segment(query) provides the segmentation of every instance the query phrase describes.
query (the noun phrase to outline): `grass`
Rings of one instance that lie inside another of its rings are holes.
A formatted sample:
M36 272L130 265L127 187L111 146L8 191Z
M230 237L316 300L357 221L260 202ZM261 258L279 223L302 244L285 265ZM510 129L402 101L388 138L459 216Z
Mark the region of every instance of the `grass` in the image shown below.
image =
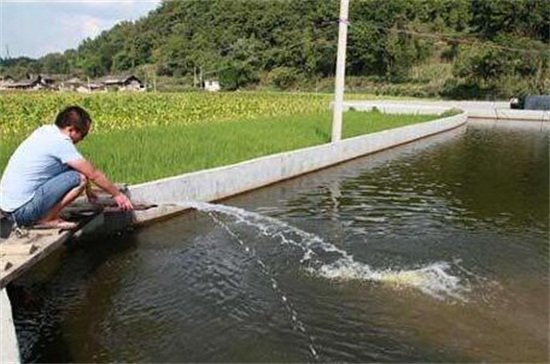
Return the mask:
M134 184L161 178L240 162L267 155L326 143L330 141L332 113L327 112L286 117L267 117L250 120L237 120L229 122L217 122L197 124L144 128L93 135L79 145L81 151L111 178L116 181ZM343 138L345 138L436 119L436 115L389 115L376 112L363 112L349 111L344 114Z

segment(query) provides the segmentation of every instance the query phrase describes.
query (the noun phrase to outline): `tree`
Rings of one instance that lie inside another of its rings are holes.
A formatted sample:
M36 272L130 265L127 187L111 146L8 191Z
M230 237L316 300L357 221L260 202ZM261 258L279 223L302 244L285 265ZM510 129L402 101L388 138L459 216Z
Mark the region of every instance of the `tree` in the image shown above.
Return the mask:
M43 57L40 61L42 67L42 72L52 74L68 74L70 70L68 59L63 54L59 53L50 53Z
M550 7L547 0L474 0L472 3L472 19L471 24L475 32L482 36L485 39L493 40L504 34L519 34L535 40L541 41L547 44L550 40Z

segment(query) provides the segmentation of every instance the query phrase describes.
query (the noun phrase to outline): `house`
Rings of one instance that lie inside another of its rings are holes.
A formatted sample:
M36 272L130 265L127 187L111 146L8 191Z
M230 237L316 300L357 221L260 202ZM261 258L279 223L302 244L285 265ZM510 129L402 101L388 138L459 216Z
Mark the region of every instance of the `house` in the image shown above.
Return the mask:
M79 78L78 77L74 77L69 79L62 82L59 88L60 91L75 91L83 84Z
M6 75L4 76L0 76L0 90L4 90L8 88L6 87L10 84L14 83L16 81L10 75Z
M57 81L55 77L53 76L42 74L41 74L37 76L40 80L40 83L46 87L44 88L48 88L50 89L55 88L55 85Z
M140 79L133 75L128 76L109 76L103 79L102 83L106 88L110 90L112 89L120 91L145 91L145 86Z
M49 76L45 75L38 75L34 76L30 76L28 79L21 81L15 81L11 80L11 82L3 83L2 85L4 90L38 90L51 89L55 88L55 79Z
M36 76L36 77L31 78L21 81L15 81L4 85L5 89L10 90L40 90L46 88L45 84L42 83L42 80L40 76Z
M106 86L101 82L92 82L88 79L87 81L82 81L77 77L73 77L61 83L60 88L59 86L59 91L75 91L80 93L103 92L107 92Z
M87 82L77 86L75 89L78 92L82 93L101 92L106 92L107 90L104 84L102 83L91 82Z
M206 91L215 92L219 91L222 88L217 80L206 80L204 84L204 88Z

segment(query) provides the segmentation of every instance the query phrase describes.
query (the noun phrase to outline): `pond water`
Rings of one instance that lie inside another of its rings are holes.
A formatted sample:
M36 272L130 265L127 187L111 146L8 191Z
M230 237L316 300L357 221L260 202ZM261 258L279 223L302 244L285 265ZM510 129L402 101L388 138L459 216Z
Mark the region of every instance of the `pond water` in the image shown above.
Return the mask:
M13 288L14 314L24 362L426 362L544 362L548 361L549 319L549 127L533 122L471 121L466 127L229 199L219 204L196 204L196 211L117 237L103 237L70 246L60 268L43 283L31 283Z

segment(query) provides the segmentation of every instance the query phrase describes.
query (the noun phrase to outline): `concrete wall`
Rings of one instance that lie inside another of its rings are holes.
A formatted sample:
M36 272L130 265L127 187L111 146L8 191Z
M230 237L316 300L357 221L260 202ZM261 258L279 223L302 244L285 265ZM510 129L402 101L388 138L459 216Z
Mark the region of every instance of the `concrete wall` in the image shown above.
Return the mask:
M142 224L184 210L187 201L214 201L313 171L365 155L458 127L466 123L467 115L462 114L424 123L388 130L313 147L267 156L228 166L201 171L158 180L128 187L129 194L133 200L159 204L159 208L135 212L135 223ZM406 110L410 113L412 109L418 112L434 114L444 112L446 108L437 107L433 108L423 106ZM395 112L394 108L385 110Z
M474 118L490 119L501 120L516 120L539 121L547 122L550 121L550 112L546 111L529 110L507 109L497 109L499 108L491 110L483 109L473 109L468 112L469 117Z
M18 344L12 316L11 305L5 288L0 291L0 363L19 363L20 361Z

